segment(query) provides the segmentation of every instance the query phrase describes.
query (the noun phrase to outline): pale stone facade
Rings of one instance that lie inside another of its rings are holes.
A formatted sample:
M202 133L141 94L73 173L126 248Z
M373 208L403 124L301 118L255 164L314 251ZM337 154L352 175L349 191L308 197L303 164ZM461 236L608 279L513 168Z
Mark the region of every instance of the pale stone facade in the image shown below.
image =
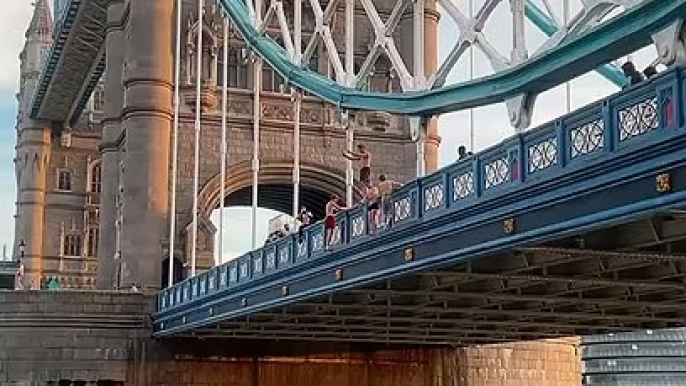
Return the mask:
M101 179L98 146L100 139L100 110L104 101L103 87L98 87L91 104L81 118L71 128L48 122L39 122L28 118L31 103L47 53L52 43L53 21L47 1L41 0L36 3L34 14L26 34L25 46L20 56L21 64L20 90L17 96L19 105L17 131L18 140L15 164L18 191L15 238L15 255L19 255L17 245L23 242L26 246L25 261L28 283L32 289L44 285L48 278L56 277L65 288L91 288L95 286L99 221L99 196Z

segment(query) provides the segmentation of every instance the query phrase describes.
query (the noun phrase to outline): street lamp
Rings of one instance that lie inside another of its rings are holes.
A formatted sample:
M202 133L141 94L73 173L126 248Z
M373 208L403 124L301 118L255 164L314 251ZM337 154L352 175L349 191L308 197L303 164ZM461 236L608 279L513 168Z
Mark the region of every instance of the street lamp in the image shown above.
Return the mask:
M19 250L20 257L23 259L25 254L26 245L24 241L25 240L21 240L18 246Z

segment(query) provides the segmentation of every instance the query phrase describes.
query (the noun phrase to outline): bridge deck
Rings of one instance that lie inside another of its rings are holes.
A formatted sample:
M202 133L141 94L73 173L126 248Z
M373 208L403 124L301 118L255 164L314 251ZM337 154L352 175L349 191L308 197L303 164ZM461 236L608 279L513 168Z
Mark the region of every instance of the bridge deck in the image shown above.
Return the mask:
M156 336L202 335L247 338L431 344L472 344L642 328L669 327L686 324L684 260L686 229L686 168L683 94L686 89L684 71L677 69L532 131L514 137L467 160L406 185L392 196L391 228L374 234L368 230L366 209L359 208L338 216L334 252L323 252L323 230L320 223L306 229L302 243L294 236L267 246L161 292L154 321Z
M88 101L105 67L105 44L108 0L69 0L55 34L55 40L44 66L36 93L32 102L31 117L70 124L76 120Z

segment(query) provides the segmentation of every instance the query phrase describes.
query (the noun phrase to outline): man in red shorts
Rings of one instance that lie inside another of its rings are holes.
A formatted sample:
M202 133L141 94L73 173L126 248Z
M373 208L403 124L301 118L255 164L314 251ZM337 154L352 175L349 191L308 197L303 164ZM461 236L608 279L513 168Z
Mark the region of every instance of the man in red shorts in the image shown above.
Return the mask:
M348 208L341 206L341 200L336 194L332 194L329 201L327 203L325 209L326 214L325 221L325 249L326 251L330 250L331 243L333 236L333 232L336 226L336 221L335 217L338 212Z

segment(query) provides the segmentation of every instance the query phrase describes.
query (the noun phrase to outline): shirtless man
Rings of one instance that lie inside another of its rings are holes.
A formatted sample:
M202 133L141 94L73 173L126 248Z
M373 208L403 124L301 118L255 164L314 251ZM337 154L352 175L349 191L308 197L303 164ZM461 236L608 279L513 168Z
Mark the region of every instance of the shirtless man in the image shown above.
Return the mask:
M370 177L371 171L371 153L368 152L363 144L359 144L357 153L350 151L344 151L343 154L344 157L349 160L358 162L359 172L359 181L363 183L368 182Z
M346 210L347 208L341 205L341 200L336 194L332 194L330 198L325 207L326 216L324 224L325 226L325 250L328 251L330 250L331 243L333 236L333 232L336 226L336 222L335 217L337 213L343 210Z
M303 232L305 227L307 227L311 222L313 218L313 214L309 211L303 206L300 211L297 217L297 219L300 223L300 227L299 225L298 232L299 242L302 242Z
M402 184L392 180L388 179L384 173L379 176L379 182L378 187L380 198L383 221L386 226L388 225L389 215L391 211L391 205L390 196L393 191L398 188L403 186Z
M374 233L377 228L378 224L379 204L379 189L372 184L370 180L367 180L364 184L364 202L368 205L369 213L369 217L370 227L371 233Z

